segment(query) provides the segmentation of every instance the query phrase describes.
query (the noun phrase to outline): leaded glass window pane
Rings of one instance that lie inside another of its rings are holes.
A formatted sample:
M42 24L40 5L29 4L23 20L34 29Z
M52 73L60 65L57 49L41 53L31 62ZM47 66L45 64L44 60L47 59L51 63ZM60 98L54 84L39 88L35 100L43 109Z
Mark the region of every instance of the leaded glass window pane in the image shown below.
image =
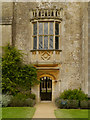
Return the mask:
M43 35L43 23L39 23L39 34L42 35Z
M42 49L43 47L43 37L41 35L39 38L39 49Z
M49 33L51 35L53 35L53 23L50 23L50 27L48 28L50 28Z
M56 36L55 39L55 49L59 49L59 37Z
M48 36L44 36L44 49L48 49Z
M59 35L59 23L55 23L55 35Z
M44 35L47 35L48 33L48 23L44 23Z
M37 35L37 23L34 23L33 26L33 35Z
M55 49L59 49L59 23L57 22L55 22L55 33L54 32L53 28L54 30L53 25L54 23L52 22L39 22L39 35L37 35L37 24L36 21L33 25L33 36L34 34L33 39L33 49L37 49L37 36L39 40L38 43L39 41L39 49L48 49L48 43L49 45L49 49L53 49L53 45L54 39L53 41L54 37L54 33L55 35ZM43 48L43 44L44 42L44 46ZM49 26L49 30L48 28Z
M53 36L50 36L49 44L49 48L52 49L53 49Z
M37 49L37 37L33 37L33 49Z

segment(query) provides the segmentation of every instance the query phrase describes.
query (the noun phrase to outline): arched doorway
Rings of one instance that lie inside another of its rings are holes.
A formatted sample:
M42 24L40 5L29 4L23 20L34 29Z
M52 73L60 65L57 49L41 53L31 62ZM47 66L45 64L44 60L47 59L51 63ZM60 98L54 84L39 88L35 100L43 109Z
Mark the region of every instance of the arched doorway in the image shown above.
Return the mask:
M52 79L49 77L45 77L47 76L40 78L40 95L41 101L51 101L52 99Z

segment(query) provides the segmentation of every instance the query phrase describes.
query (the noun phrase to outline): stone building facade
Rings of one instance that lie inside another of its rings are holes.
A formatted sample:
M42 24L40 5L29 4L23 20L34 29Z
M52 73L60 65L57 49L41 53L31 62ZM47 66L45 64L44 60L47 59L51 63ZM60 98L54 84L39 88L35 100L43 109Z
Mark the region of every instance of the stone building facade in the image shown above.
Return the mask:
M16 46L19 50L22 50L25 54L23 59L26 64L32 64L37 68L38 80L42 80L40 84L35 86L32 88L32 92L36 94L37 100L37 101L44 100L49 100L54 101L55 98L62 92L66 89L70 89L81 88L84 92L88 94L88 3L78 2L74 3L56 2L12 2L4 3L6 2L2 3L2 22L1 20L0 25L2 28L2 46L5 46L8 42L12 45Z

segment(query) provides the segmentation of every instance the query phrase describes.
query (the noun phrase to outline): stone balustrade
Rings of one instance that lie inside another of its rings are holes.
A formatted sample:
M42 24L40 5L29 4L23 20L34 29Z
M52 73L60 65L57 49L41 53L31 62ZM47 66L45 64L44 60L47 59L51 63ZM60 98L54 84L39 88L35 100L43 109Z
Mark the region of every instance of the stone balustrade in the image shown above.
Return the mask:
M38 18L53 18L51 17L56 18L62 18L62 8L58 9L40 9L36 8L38 9L33 9L32 12L32 17L33 19Z

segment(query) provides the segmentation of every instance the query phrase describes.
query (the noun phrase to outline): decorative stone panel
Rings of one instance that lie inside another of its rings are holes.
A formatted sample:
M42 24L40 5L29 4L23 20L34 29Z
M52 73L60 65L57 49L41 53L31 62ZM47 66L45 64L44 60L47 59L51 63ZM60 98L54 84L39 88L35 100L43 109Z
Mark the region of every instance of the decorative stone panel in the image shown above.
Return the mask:
M49 60L51 56L50 56L49 52L46 51L42 53L41 58L44 60Z
M32 55L31 58L31 63L34 64L34 63L43 64L44 63L45 64L49 64L58 63L59 65L60 61L60 54L61 50L31 50Z

